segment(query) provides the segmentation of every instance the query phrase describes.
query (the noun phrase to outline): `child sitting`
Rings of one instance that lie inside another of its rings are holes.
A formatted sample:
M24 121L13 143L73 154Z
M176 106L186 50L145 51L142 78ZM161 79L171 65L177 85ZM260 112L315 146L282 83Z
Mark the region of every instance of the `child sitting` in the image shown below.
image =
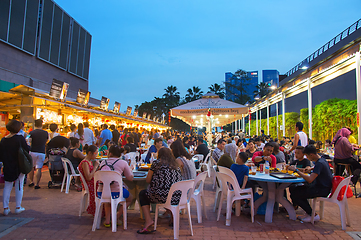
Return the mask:
M311 164L309 159L304 158L304 152L303 154L304 147L302 146L297 146L295 150L295 156L296 160L294 160L289 164L292 165L296 165L296 168L303 172L309 172L311 168Z
M250 184L247 184L248 183L249 167L245 165L248 159L247 154L244 152L240 152L237 157L236 159L236 163L238 164L232 164L230 168L235 174L236 177L241 188L241 189L245 189L247 185L249 186L247 187L251 187Z

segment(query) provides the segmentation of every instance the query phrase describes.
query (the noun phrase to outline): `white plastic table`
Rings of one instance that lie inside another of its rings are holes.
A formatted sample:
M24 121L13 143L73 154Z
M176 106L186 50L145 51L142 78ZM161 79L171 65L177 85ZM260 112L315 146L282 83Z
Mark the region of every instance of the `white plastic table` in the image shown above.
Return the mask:
M280 203L287 211L291 220L296 220L296 213L294 209L292 204L284 197L284 189L288 187L293 183L301 183L306 181L302 178L292 179L279 179L270 175L257 172L256 175L249 175L249 180L257 181L259 185L263 188L263 196L255 201L255 212L257 212L258 207L262 204L267 201L267 204L265 218L265 222L272 223L273 212L275 203L276 202Z

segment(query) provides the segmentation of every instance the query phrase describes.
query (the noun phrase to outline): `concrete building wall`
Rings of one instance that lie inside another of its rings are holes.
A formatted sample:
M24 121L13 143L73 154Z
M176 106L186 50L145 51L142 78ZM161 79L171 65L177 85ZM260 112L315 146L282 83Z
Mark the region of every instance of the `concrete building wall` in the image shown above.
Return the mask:
M340 76L316 87L312 88L312 102L313 107L320 103L324 101L332 98L336 98L354 100L356 99L356 74L355 70L353 70ZM308 107L308 96L306 91L294 96L286 99L285 105L286 109L286 112L300 112L300 109Z
M22 84L34 87L42 90L46 92L50 92L51 85L54 78L63 82L69 83L69 87L68 96L75 99L79 88L86 90L88 90L88 81L78 77L50 64L43 61L33 56L15 48L5 43L0 42L0 79L6 81L18 84Z

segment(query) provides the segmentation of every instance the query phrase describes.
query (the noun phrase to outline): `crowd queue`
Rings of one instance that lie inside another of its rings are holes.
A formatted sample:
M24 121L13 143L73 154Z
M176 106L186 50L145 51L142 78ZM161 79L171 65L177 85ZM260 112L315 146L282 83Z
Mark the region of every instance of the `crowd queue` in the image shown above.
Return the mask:
M6 127L10 133L2 139L0 145L0 161L4 164L2 169L5 182L3 197L4 216L10 213L9 205L10 193L14 184L16 205L15 213L20 213L26 209L21 206L25 174L20 172L18 164L18 152L20 147L25 151L29 152L33 160L33 169L27 176L28 187L40 188L41 170L44 164L54 152L61 152L84 177L84 182L77 180L75 186L79 192L86 184L90 192L90 199L87 211L90 215L95 215L95 198L102 195L102 184L94 191L94 174L98 171L110 170L118 172L129 181L133 180L133 170L135 166L129 155L140 148L148 150L143 162L152 164L145 181L149 184L147 189L140 191L139 199L145 220L144 227L137 232L143 234L151 232L150 228L153 224L150 212L150 203L165 203L170 187L176 182L196 178L196 166L191 157L196 154L202 154L205 158L213 147L212 157L218 166L228 167L234 172L241 188L254 188L255 183L249 180L248 176L250 168L262 164L268 164L272 167L286 167L290 170L297 172L306 180L305 184L290 187L290 197L295 208L301 207L306 213L300 218L305 222L311 221L312 210L307 200L316 197L326 197L330 193L332 185L332 176L331 167L327 159L329 155L333 155L335 166L335 174L340 175L343 171L342 166L338 167L337 163L346 163L351 164L353 171L352 183L357 183L361 170L361 166L355 154L358 147L352 135L352 131L347 127L340 129L332 140L326 140L324 147L321 141L316 142L308 138L303 131L303 124L299 121L295 127L297 133L291 138L287 137L280 139L265 135L263 131L260 136L247 136L241 131L236 134L222 132L213 134L213 143L206 143L206 134L200 135L193 135L172 131L162 132L133 129L125 129L111 125L103 124L101 130L95 129L90 129L87 122L69 126L70 130L66 137L59 135L57 124L50 124L49 131L43 129L42 120L37 119L33 130L28 133L24 132L22 123L16 120L10 120ZM112 194L118 195L121 190L128 206L134 197L129 192L126 185L112 184L111 188ZM110 227L110 205L104 205L104 227ZM121 223L122 208L118 209L117 220ZM175 193L172 198L172 202L176 203L179 198ZM107 157L105 161L98 162L99 156ZM163 215L171 215L167 210ZM319 220L319 216L315 215L315 221Z

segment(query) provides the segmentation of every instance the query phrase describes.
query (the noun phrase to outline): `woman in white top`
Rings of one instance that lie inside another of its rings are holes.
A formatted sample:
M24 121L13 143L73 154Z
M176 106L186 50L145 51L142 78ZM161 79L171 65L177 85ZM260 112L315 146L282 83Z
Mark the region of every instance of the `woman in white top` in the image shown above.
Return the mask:
M71 132L70 131L67 135L68 138L75 137L76 137L76 132L77 128L75 124L71 124L70 128Z
M49 140L50 140L55 137L61 135L56 131L58 131L58 127L57 124L53 123L49 126L51 132L49 134Z

